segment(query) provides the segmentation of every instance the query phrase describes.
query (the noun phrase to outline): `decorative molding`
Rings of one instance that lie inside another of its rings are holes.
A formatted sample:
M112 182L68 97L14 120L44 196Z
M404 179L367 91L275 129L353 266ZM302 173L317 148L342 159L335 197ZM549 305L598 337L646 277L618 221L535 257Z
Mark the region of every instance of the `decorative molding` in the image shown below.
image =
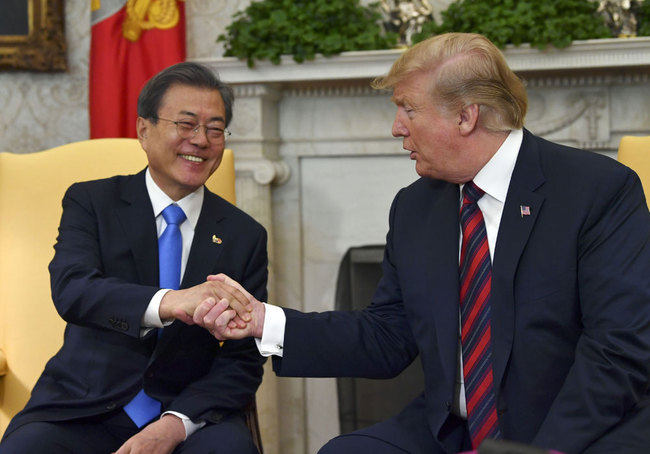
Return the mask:
M387 94L385 92L371 88L367 83L363 85L350 85L328 86L301 86L289 87L284 93L284 97L344 97L367 96L382 96Z
M252 175L253 180L259 185L264 186L274 184L280 185L285 183L289 178L291 174L290 169L287 163L281 160L255 159L235 161L236 169L236 174L243 176Z
M509 65L515 72L599 69L629 67L650 67L650 37L638 37L636 38L618 38L575 41L568 47L564 49L549 48L548 50L541 51L526 44L517 47L509 45L504 52Z
M249 68L245 62L234 57L210 58L202 58L192 60L207 66L217 73L226 83L239 84L331 80L367 79L375 77L388 71L389 67L402 51L398 50L380 50L374 51L346 52L336 56L328 57L317 56L314 60L303 63L296 63L290 55L281 56L281 64L275 65L266 61L256 62L255 68Z
M561 88L588 87L608 85L620 85L645 84L650 82L650 72L636 73L631 73L627 74L597 75L587 75L583 74L556 76L524 77L527 88Z
M239 85L234 85L233 88L236 98L245 97L263 97L266 99L276 101L280 98L280 91L272 84L241 84Z
M300 64L293 61L291 56L282 56L279 66L266 61L256 62L255 68L249 68L245 62L232 57L193 59L215 70L224 81L233 84L274 83L293 83L311 81L369 80L386 73L394 62L403 51L399 49L356 52L346 52L336 56L328 57L317 56L314 60ZM545 72L563 70L584 70L643 67L650 68L650 37L638 37L576 41L570 46L564 49L551 48L541 51L526 44L517 47L509 46L503 51L510 66L514 71L522 73L533 72Z
M526 127L532 130L537 134L543 136L547 135L565 128L574 123L581 118L585 118L587 122L587 128L588 138L591 143L597 139L598 120L600 116L599 110L601 110L607 106L605 91L590 93L574 93L570 95L573 102L570 103L570 107L559 116L552 118L545 117L539 120L527 122Z

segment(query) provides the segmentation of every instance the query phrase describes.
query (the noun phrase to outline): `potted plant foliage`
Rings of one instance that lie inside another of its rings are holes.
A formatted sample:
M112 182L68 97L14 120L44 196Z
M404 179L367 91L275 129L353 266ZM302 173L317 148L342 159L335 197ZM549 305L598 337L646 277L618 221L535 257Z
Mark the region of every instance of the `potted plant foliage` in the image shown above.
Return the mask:
M461 0L450 4L447 10L442 13L442 22L438 24L432 21L424 24L421 32L414 37L415 43L433 35L448 32L470 32L483 34L498 46L503 48L508 44L520 45L525 42L536 48L543 49L550 44L558 48L567 47L575 40L610 38L611 34L602 17L597 14L598 2L587 0L555 0L551 1L529 0Z
M343 52L394 48L400 39L396 33L386 32L382 26L385 17L378 2L363 6L359 0L259 0L251 3L246 9L235 14L232 22L217 40L225 43L225 56L234 56L247 61L250 68L256 60L268 60L275 64L281 63L281 55L292 55L296 62L311 60L318 54L329 56ZM565 48L574 41L612 37L612 33L599 9L603 2L591 0L456 0L443 12L440 24L431 19L423 24L420 32L412 36L414 43L434 35L447 32L470 32L483 34L501 48L509 44L517 46L526 42L535 48L544 49L551 45L557 48ZM638 22L638 35L650 35L650 1L633 0L634 14Z
M246 9L235 14L232 22L226 29L226 33L219 36L218 41L225 42L225 56L234 56L247 61L249 67L253 66L255 60L269 60L275 64L280 64L280 55L291 54L296 62L313 59L318 54L329 56L346 51L384 49L393 47L397 41L397 34L384 32L380 24L382 16L378 4L363 6L356 0L263 0L252 2Z

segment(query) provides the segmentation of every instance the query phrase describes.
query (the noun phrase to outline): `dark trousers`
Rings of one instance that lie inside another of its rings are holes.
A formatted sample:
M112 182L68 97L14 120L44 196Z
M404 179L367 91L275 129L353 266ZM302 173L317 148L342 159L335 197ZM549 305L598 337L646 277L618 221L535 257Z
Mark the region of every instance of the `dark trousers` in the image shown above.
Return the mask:
M336 437L320 449L319 454L358 454L362 453L383 454L444 454L448 452L458 452L472 449L466 421L452 415L451 414L441 430L440 437L443 442L444 446L434 439L429 427L426 413L424 397L420 396L406 407L401 413L387 420L369 427Z
M138 432L137 427L122 410L111 414L69 421L55 422L34 422L23 425L8 435L0 444L0 454L106 454L117 451L123 443ZM242 415L238 413L222 419L218 424L208 424L189 437L174 450L174 454L230 454L234 453L249 454L259 454L253 443L251 434Z

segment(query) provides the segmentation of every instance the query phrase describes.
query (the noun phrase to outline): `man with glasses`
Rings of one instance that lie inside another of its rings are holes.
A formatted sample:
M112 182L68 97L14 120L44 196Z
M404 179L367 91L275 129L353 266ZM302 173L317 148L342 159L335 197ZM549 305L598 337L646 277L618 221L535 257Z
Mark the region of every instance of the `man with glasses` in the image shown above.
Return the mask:
M263 361L252 340L219 342L202 329L173 321L182 313L191 313L206 296L228 301L247 319L244 295L216 281L206 281L206 276L222 271L234 275L261 300L265 299L267 279L267 237L264 228L246 214L203 187L221 161L232 115L233 91L205 67L191 63L180 63L164 70L147 82L138 99L137 135L148 159L148 167L137 174L71 185L63 200L63 212L53 260L50 265L53 302L67 323L63 347L47 364L26 406L11 422L0 445L0 453L203 453L258 453L241 411L250 403L261 381ZM211 241L215 233L222 241Z

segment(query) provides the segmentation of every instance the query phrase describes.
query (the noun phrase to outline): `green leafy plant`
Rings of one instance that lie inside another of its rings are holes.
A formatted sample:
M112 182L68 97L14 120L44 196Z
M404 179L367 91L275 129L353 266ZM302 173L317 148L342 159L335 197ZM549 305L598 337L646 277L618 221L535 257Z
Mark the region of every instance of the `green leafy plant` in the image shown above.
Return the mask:
M650 1L644 1L639 4L636 13L637 21L637 35L642 36L650 36Z
M416 43L433 35L448 32L470 32L482 34L490 39L497 46L502 48L509 44L519 45L525 43L542 50L550 44L558 48L568 47L573 40L579 40L611 37L611 33L601 16L596 14L598 2L586 0L460 0L451 4L446 11L442 12L442 22L438 24L432 21L424 24L422 32L413 37Z
M254 61L267 59L276 64L280 64L280 55L291 54L296 62L313 59L317 53L327 56L353 50L367 50L391 48L397 41L397 35L393 33L384 33L380 25L381 17L378 4L374 3L365 7L360 5L359 0L265 0L252 2L246 9L235 14L232 22L226 29L227 33L219 36L217 40L225 42L225 55L247 60L248 66L254 66Z

